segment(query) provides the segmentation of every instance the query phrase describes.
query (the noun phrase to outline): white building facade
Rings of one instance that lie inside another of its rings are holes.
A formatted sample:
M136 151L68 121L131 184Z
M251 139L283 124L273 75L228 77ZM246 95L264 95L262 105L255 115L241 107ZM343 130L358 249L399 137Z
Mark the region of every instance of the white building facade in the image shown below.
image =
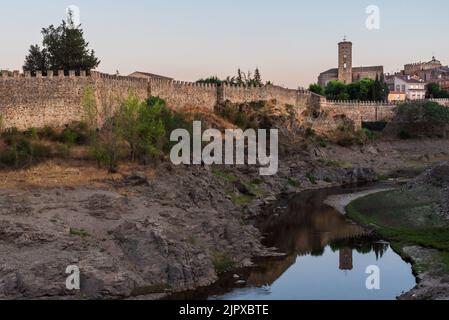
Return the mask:
M421 100L426 98L426 84L423 80L419 80L415 78L408 76L394 76L394 92L405 93L407 100Z

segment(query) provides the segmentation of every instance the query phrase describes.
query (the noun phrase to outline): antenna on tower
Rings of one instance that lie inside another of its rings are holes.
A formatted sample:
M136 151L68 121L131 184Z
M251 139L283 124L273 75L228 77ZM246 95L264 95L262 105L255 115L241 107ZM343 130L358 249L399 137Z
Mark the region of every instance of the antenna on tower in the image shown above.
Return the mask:
M343 39L343 42L346 42L347 40L347 36L345 35Z

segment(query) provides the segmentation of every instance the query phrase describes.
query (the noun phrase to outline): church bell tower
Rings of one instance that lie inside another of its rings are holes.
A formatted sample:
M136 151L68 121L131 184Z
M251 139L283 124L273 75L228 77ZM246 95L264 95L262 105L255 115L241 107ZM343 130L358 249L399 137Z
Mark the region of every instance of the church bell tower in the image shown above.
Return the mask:
M343 41L338 44L339 48L339 56L338 73L338 77L339 81L343 83L348 84L352 83L352 70L353 66L352 61L352 42L347 41L345 36Z

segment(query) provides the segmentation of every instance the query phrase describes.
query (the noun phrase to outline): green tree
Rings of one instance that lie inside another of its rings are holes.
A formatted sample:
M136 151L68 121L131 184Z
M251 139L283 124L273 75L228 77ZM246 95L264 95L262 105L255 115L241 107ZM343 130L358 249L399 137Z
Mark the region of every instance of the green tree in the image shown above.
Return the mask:
M415 102L411 102L405 103L399 106L397 111L398 123L401 130L401 134L412 137L427 136L445 136L447 128L449 125L449 108L441 105L435 102L427 101L426 102L419 101Z
M223 81L221 80L216 76L210 76L210 77L203 79L197 80L196 83L207 84L214 84L221 85Z
M373 92L374 85L374 81L370 79L366 78L359 81L360 85L359 98L359 100L364 101L369 101L373 100L374 90Z
M26 56L23 68L24 71L30 71L34 76L37 71L45 71L49 69L49 58L47 49L42 49L37 45L32 45L29 50L29 54Z
M436 98L434 99L443 98L449 98L449 92L445 90L443 90L439 84L435 83L429 83L427 86L427 92L426 96L429 98Z
M317 94L322 95L324 95L324 89L321 85L317 84L311 84L309 87L309 91L310 91Z
M360 96L361 86L360 82L353 82L355 83L348 84L347 87L347 92L349 96L349 100L361 100L361 94Z
M94 88L91 86L86 86L88 87L84 88L84 93L82 101L83 111L84 111L83 120L86 124L87 125L89 130L96 130L98 124L97 113L98 115L97 108L95 97Z
M123 102L115 118L116 124L119 132L120 138L124 140L129 147L131 160L134 161L138 159L142 163L147 164L161 156L167 149L166 147L170 144L169 136L173 129L186 128L186 123L181 115L175 113L167 108L164 100L155 97L151 97L145 102L140 101L138 97L134 94L130 94L127 99Z
M376 75L376 78L373 84L372 91L373 92L372 96L372 100L375 101L379 101L383 100L383 88L378 75Z
M118 162L122 147L122 141L120 129L117 125L117 120L113 112L114 108L112 106L116 104L116 99L109 95L109 107L105 108L104 120L106 119L102 125L101 130L95 130L96 127L91 127L89 140L90 142L90 156L97 161L99 167L106 165L110 173L115 173L118 168ZM89 96L88 89L85 97ZM91 100L86 97L86 101Z
M257 67L255 70L254 78L253 81L255 85L260 86L262 86L263 85L262 78L260 71Z
M325 90L326 96L327 99L332 100L345 100L349 99L349 96L347 92L347 88L345 84L336 80L333 80L328 83ZM348 98L346 99L341 99L343 98Z
M388 84L386 83L384 75L382 74L380 78L381 88L381 99L382 101L386 101L388 98L389 92L390 92Z
M166 139L166 129L162 117L165 111L165 105L158 103L151 107L143 104L139 111L138 122L137 126L140 137L138 145L138 154L142 163L147 164L154 160L161 155Z
M68 21L62 21L61 25L57 27L51 25L47 28L42 28L43 42L43 47L42 54L45 52L48 59L48 68L56 71L61 70L67 71L72 70L80 71L81 70L91 70L96 68L100 63L93 50L89 50L89 44L84 38L84 32L81 28L81 25L77 26L74 24L73 13L69 11ZM39 57L38 51L36 47L32 47L33 51L26 57L26 61L34 62L35 57ZM27 63L24 64L28 67Z
M242 85L244 83L243 80L242 72L240 68L239 67L237 74L237 80L236 80L238 85Z
M116 116L117 124L119 128L121 137L127 142L130 148L131 156L131 161L135 162L134 161L138 151L139 139L140 141L139 122L140 110L144 107L142 103L139 99L135 94L130 94L126 100L122 104Z

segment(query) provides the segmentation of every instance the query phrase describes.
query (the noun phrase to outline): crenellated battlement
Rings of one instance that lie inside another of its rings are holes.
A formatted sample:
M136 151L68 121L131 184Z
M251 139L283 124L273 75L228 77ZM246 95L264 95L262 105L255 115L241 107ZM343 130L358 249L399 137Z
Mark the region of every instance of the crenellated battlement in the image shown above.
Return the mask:
M93 88L97 109L97 115L99 126L118 107L120 99L124 99L132 91L142 99L148 98L148 80L131 77L112 75L94 71L90 72L84 71L77 72L73 70L66 72L49 70L44 72L39 71L34 74L30 72L8 71L2 71L0 78L0 115L5 128L15 127L22 130L32 127L42 127L46 126L61 127L74 121L82 121L84 112L82 104L87 88Z
M185 110L200 109L213 111L220 102L228 101L232 103L241 103L257 101L275 101L304 109L310 108L319 109L324 98L303 88L295 89L290 89L272 85L239 85L225 84L221 85L154 78L142 78L116 75L112 75L96 71L44 71L39 71L33 74L29 72L9 71L3 70L0 77L0 114L5 120L6 126L24 129L29 127L54 126L62 126L70 122L81 120L83 112L82 107L83 94L88 86L94 88L100 122L106 118L110 112L118 107L120 98L124 98L132 91L143 99L151 95L160 97L166 101L169 108L180 111Z
M185 86L185 87L206 88L212 88L216 89L218 85L214 84L204 83L191 82L175 80L155 79L150 79L149 82L151 87L180 87Z
M395 107L402 102L395 102L375 101L368 101L348 100L328 100L326 99L324 103L327 105L334 105L339 106L337 105L352 106L360 106L391 107Z
M81 79L85 78L98 79L106 79L113 80L134 82L141 83L148 83L147 79L143 79L134 77L116 75L112 75L95 71L90 71L82 70L78 72L74 70L71 70L67 72L63 70L55 71L51 70L43 71L37 71L33 75L30 71L26 71L21 74L18 70L14 71L2 70L1 72L0 81L17 80L24 80L49 79Z

